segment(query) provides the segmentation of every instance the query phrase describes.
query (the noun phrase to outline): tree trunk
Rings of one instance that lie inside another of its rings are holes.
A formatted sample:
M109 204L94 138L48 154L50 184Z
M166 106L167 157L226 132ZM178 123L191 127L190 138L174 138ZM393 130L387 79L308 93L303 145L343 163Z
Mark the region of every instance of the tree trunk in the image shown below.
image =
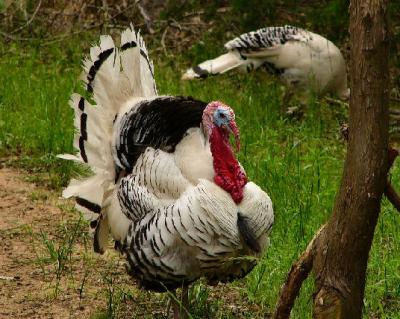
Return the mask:
M350 6L350 27L351 57L350 68L351 88L348 148L341 185L336 198L332 216L317 243L313 267L316 279L316 289L313 314L314 318L361 318L368 257L380 209L381 198L385 187L388 170L388 128L389 118L388 114L389 80L388 60L389 54L387 12L388 0L352 0Z

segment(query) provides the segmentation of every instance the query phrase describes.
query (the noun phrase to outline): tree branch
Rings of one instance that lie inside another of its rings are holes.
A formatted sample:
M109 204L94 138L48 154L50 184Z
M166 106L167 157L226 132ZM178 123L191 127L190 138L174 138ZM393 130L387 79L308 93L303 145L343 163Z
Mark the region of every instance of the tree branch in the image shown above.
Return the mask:
M391 184L390 180L388 178L384 191L384 193L387 198L398 211L400 212L400 195L399 195ZM389 172L394 163L395 159L399 156L399 151L393 147L389 147L388 152L388 172ZM341 125L340 131L345 141L348 141L349 128L347 123L345 123Z
M387 198L397 210L398 211L400 212L400 197L395 190L391 184L390 181L388 181L384 191L385 195Z
M394 188L391 184L390 180L388 179L385 187L384 192L385 195L395 208L400 212L400 197ZM391 168L395 160L399 154L399 151L393 148L389 148L388 161L388 172Z
M271 318L274 319L286 319L290 317L290 314L294 304L294 302L298 295L303 282L308 276L313 266L314 254L317 241L326 226L324 224L318 231L308 245L306 249L299 258L295 264L293 264L291 269L288 275L286 280L281 289L278 301L276 305L274 313Z

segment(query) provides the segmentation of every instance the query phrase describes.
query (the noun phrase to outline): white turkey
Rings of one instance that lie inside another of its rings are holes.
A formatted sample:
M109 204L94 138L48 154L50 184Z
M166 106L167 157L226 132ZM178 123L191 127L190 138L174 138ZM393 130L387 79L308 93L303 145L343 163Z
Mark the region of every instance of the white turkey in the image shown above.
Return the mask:
M339 49L329 40L319 35L303 29L287 25L282 27L269 27L243 34L225 44L225 48L228 52L214 59L206 61L188 70L183 74L182 79L189 80L197 78L204 78L210 75L220 74L237 68L248 72L261 67L271 73L277 75L290 88L310 88L320 94L330 93L346 100L349 96L349 90L347 86L347 78L345 61Z
M271 199L255 183L248 182L246 174L236 158L229 140L231 133L236 140L236 150L240 148L239 135L233 110L221 102L204 103L189 97L158 96L153 73L153 66L141 37L132 27L122 32L120 47L116 48L111 36L101 36L99 46L91 47L90 58L84 61L84 82L88 94L95 102L95 106L82 96L73 93L70 104L75 111L76 134L74 144L78 151L76 155L66 154L59 157L88 165L94 173L91 177L72 181L62 194L66 198L75 197L78 209L87 214L94 229L94 250L102 254L107 248L109 233L115 242L115 247L126 256L129 272L143 288L156 291L175 290L203 277L211 283L224 282L243 277L253 268L269 241L268 235L272 227L274 218Z

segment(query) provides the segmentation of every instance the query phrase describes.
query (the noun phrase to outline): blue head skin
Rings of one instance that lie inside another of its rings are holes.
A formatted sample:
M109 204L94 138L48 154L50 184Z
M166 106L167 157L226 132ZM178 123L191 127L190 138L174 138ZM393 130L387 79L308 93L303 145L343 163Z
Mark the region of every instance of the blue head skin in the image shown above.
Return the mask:
M214 122L216 126L221 127L230 128L231 122L234 118L229 110L225 108L217 108L214 113L213 118L214 116Z
M240 148L239 132L235 120L235 115L232 109L228 106L219 101L214 101L209 103L203 112L202 123L206 133L210 137L212 133L213 128L217 128L221 130L227 138L229 143L229 135L233 133L236 143L236 148L238 152Z

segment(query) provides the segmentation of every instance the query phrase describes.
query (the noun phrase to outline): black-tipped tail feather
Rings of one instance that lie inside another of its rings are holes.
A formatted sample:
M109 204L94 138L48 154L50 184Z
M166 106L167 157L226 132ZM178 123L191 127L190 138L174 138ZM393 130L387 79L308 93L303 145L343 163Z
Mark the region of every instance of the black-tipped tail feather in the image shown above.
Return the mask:
M192 68L193 72L197 75L198 78L207 78L210 74L207 70L203 69L199 66L196 66Z
M190 80L194 79L205 78L211 75L215 75L224 73L241 66L244 64L247 64L247 61L242 58L239 53L233 52L229 52L214 59L205 61L198 65L194 67L187 70L182 76L182 80Z
M101 206L86 199L81 197L76 197L75 199L77 204L89 210L94 213L99 214L100 214L101 210Z

